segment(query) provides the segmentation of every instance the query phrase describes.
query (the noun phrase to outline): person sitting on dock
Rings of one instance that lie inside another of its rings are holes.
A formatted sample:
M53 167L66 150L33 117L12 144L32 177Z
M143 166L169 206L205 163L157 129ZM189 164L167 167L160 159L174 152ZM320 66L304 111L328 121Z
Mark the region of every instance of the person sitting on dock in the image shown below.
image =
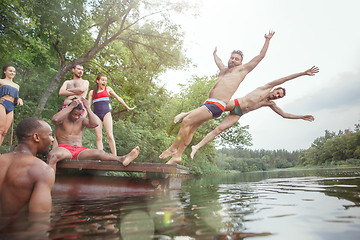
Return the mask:
M99 120L90 108L90 104L86 99L82 98L80 99L74 98L68 107L60 111L53 116L52 121L55 126L55 135L59 144L59 146L55 148L49 153L48 163L55 171L57 162L65 159L80 160L90 160L113 161L120 161L124 166L128 166L139 154L139 146L135 147L131 152L123 156L118 156L104 152L104 151L96 149L89 149L82 146L82 140L84 128L94 128L98 126ZM82 112L82 107L83 105L88 114L88 119L81 116Z
M272 81L268 83L263 86L257 88L243 97L231 101L226 105L225 111L230 111L230 113L215 129L205 136L203 140L196 145L192 146L191 159L193 159L196 152L203 146L214 139L217 136L227 129L234 125L238 121L242 115L260 108L266 106L270 107L274 112L278 114L284 118L291 119L301 119L312 122L315 118L311 115L296 115L284 112L281 108L279 108L273 100L281 98L285 96L285 89L281 87L273 88L288 81L304 75L312 76L319 72L319 69L314 66L309 69L303 72L297 73ZM189 112L178 114L174 119L174 123L176 123L191 113Z
M35 118L24 118L17 126L15 132L18 139L18 145L13 152L0 155L0 216L14 216L23 212L36 213L46 213L50 212L52 205L51 190L54 184L55 178L55 171L42 160L36 157L37 154L46 154L50 151L50 146L54 140L52 136L52 130L49 124L42 120Z

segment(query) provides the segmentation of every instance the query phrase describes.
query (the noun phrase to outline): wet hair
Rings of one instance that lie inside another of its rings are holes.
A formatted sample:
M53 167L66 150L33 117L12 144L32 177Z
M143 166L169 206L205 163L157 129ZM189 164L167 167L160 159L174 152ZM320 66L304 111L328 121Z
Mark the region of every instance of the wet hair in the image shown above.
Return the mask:
M4 65L2 69L2 79L4 79L6 77L4 72L10 67L14 67L12 65L6 64L8 65Z
M286 92L285 88L279 87L274 89L276 90L280 90L280 88L283 92L285 97L286 93Z
M16 135L19 143L24 141L25 139L29 137L33 134L40 128L42 127L42 124L41 123L43 120L33 117L29 117L31 118L26 118L20 121L20 122L17 126L15 132Z
M240 60L243 60L243 55L242 51L238 50L234 50L231 54L236 54L240 55L242 59Z
M96 85L93 91L93 100L97 95L98 87L98 83L96 82ZM99 80L100 80L101 77L107 77L103 74L98 74L96 78L96 81Z

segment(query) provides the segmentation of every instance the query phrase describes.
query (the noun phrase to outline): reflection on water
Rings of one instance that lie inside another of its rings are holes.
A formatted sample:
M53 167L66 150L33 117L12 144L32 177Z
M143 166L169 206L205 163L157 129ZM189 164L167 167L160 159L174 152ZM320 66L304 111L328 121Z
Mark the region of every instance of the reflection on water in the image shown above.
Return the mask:
M54 204L50 226L48 231L49 239L183 239L315 239L358 239L360 232L360 168L349 168L347 169L329 169L265 172L235 174L187 179L183 181L181 190L171 190L140 196L104 197L88 199L84 198L73 199L65 196L55 196L53 200ZM0 236L1 240L12 235L5 233Z

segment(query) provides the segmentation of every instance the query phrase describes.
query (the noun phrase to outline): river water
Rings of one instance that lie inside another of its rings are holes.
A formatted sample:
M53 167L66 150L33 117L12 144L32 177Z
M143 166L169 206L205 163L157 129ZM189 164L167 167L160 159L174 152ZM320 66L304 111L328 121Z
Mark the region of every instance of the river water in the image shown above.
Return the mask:
M53 210L51 214L48 229L44 232L31 232L40 239L163 239L183 240L194 239L253 239L330 240L334 239L356 240L360 239L360 168L342 168L338 169L297 170L228 174L195 178L183 180L181 190L169 190L142 194L134 193L123 196L110 197L100 196L83 197L74 199L64 195L54 196L53 201ZM0 235L0 239L18 239L22 236L26 239L30 239L27 231Z

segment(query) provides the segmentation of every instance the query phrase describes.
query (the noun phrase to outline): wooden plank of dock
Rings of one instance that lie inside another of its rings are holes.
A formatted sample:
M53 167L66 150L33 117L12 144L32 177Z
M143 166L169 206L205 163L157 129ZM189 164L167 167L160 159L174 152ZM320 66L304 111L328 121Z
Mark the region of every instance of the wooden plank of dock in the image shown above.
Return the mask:
M111 171L134 172L145 172L143 173L150 172L176 174L189 174L189 168L184 166L175 164L155 163L140 163L134 162L129 165L125 167L120 163L116 161L110 161L88 160L64 160L57 163L57 168L64 168L81 169L106 170Z

